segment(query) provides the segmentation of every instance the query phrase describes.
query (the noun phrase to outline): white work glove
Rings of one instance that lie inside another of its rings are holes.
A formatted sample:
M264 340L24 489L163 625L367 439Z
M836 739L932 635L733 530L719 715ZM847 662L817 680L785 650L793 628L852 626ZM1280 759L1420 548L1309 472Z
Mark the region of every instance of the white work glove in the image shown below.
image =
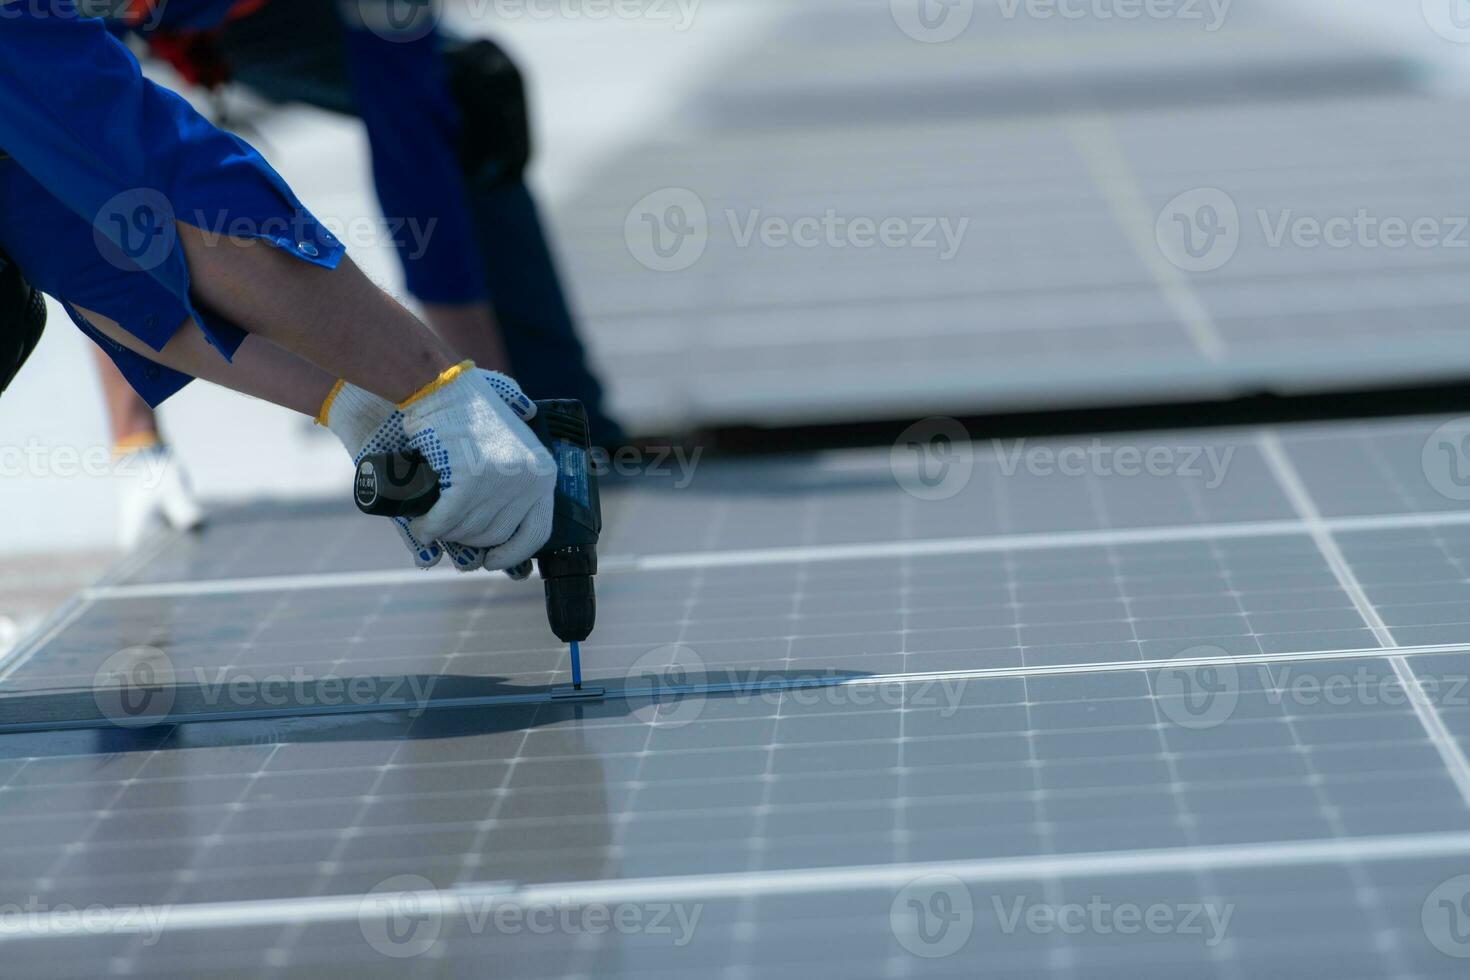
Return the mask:
M464 362L400 406L401 424L409 448L419 451L440 476L440 499L428 513L409 521L409 530L418 541L452 541L468 547L484 548L483 565L489 569L512 569L533 557L549 539L553 529L556 464L522 417L534 417L535 405L512 380L500 374L476 369L471 362Z
M423 446L412 444L403 427L404 414L392 403L343 381L334 390L317 421L331 430L341 441L356 465L365 456L372 453L399 452ZM417 565L422 568L434 568L447 553L457 570L465 573L484 567L491 550L458 542L420 537L407 518L394 518L394 525ZM536 406L511 379L493 372L472 370L520 419L528 421L536 416ZM513 577L524 578L529 568L508 569ZM496 559L490 566L492 570L501 567ZM527 432L528 437L535 443L535 437ZM489 464L481 464L480 469L485 470Z

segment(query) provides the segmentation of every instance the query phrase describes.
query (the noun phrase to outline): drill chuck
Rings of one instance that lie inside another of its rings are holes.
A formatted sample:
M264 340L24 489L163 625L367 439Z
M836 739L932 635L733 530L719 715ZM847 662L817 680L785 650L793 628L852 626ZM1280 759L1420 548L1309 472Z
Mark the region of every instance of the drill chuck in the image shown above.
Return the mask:
M595 625L596 611L595 587L591 576L582 575L545 579L544 583L548 620L553 633L561 640L569 643L584 641L589 637Z

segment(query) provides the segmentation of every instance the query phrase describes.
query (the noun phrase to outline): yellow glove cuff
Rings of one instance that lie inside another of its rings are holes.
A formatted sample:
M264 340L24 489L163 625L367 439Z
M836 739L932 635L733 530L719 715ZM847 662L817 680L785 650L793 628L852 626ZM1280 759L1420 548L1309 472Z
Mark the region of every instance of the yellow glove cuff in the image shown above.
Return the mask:
M445 387L453 382L464 373L476 369L473 360L466 360L441 373L436 379L423 387L397 406L398 410L403 410Z
M317 425L327 427L331 408L346 382L345 379L339 379L333 386L322 404L318 414L314 420Z

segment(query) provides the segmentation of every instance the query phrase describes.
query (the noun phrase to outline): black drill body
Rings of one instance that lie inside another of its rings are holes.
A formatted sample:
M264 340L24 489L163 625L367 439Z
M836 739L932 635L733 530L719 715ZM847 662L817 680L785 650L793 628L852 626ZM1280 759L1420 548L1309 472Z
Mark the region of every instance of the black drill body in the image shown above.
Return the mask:
M595 627L596 605L594 578L598 570L597 547L602 526L598 479L590 459L590 438L587 415L581 402L573 400L538 401L538 414L530 425L557 465L553 534L535 558L544 584L548 618L553 633L566 642L586 641Z
M590 437L586 412L581 402L573 400L537 401L538 415L529 424L558 467L552 537L535 557L544 583L548 619L553 633L566 643L587 640L596 624L596 599L593 578L597 571L597 547L602 525L598 479L590 458ZM369 455L359 465L354 495L358 508L368 515L412 518L428 512L439 498L438 478L418 452Z

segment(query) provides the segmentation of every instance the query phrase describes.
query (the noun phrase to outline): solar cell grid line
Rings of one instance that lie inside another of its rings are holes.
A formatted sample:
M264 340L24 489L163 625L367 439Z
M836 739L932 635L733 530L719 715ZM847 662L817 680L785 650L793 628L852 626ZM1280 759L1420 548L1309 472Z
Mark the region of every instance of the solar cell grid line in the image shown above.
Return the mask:
M1130 163L1108 121L1101 117L1072 121L1066 129L1079 148L1092 179L1107 201L1113 217L1123 229L1139 260L1168 302L1180 325L1206 359L1219 363L1228 356L1228 346L1211 314L1180 270L1167 261L1159 248L1155 228L1158 212L1145 197Z
M1164 760L1170 779L1169 785L1170 801L1186 847L1200 847L1203 843L1195 829L1191 811L1182 791L1186 781L1181 777L1177 761L1170 751L1166 735L1166 721L1159 710L1151 676L1146 674L1160 758ZM1121 587L1122 573L1115 548L1109 544L1107 550L1109 561L1120 587L1119 592L1134 641L1142 647L1131 602L1125 589ZM1217 947L1210 948L1209 953L1217 976L1233 978L1239 973L1227 952ZM1194 877L1201 901L1208 904L1219 893L1214 879L1207 869L1195 870ZM1058 908L1064 903L1064 896L1060 894L1056 882L1049 881L1046 885L1049 903ZM1216 545L1210 541L1211 554L1224 570L1226 585L1230 585L1230 571ZM1249 614L1236 596L1236 604L1244 618L1249 619ZM1066 962L1069 967L1075 967L1074 957L1068 956ZM1251 638L1260 650L1259 639L1252 633ZM1105 515L1099 513L1100 523L1107 525ZM1038 805L1044 808L1044 796Z
M1263 449L1284 489L1296 507L1333 571L1382 646L1389 649L1397 647L1397 641L1369 599L1330 531L1322 526L1320 513L1273 430L1267 429L1260 436ZM1425 728L1426 734L1444 758L1446 769L1470 808L1470 763L1463 749L1447 730L1436 706L1426 697L1406 659L1396 655L1388 660Z
M1465 553L1467 537L1463 532L1444 533L1431 527L1408 533L1400 532L1390 537L1381 533L1343 535L1342 543L1345 554L1364 580L1364 588L1402 645L1413 645L1440 636L1455 634L1470 617L1465 611L1470 593L1470 556Z
M1219 610L1179 608L1180 600L1192 593L1200 594L1217 588L1213 583L1222 574L1231 570L1234 560L1226 558L1221 565L1223 552L1220 545L1203 541L1197 543L1198 547L1173 556L1149 551L1129 552L1128 588L1120 594L1118 582L1109 581L1117 576L1115 572L1093 576L1091 572L1081 577L1051 559L1039 564L1028 564L1025 578L1035 583L1026 585L1033 595L1032 602L1041 602L1041 606L1033 607L1030 603L1020 611L1023 615L1030 609L1040 608L1046 611L1039 621L1053 635L1062 624L1074 621L1080 624L1090 620L1103 623L1116 619L1120 625L1126 623L1128 616L1103 610L1099 612L1089 612L1089 604L1096 598L1114 597L1109 601L1120 602L1124 597L1132 601L1141 595L1151 611L1147 614L1150 618L1138 621L1148 623L1152 637L1137 642L1129 641L1135 649L1140 645L1144 646L1143 657L1154 656L1148 650L1160 648L1171 635L1200 635L1209 631L1196 628L1208 625L1210 616ZM917 635L925 641L920 647L899 643L894 646L895 655L904 659L895 662L893 669L886 669L881 672L887 674L914 670L919 666L915 661L922 658L933 666L937 657L942 661L944 651L951 646L958 650L965 645L965 632L953 632L954 627L967 625L965 620L950 618L951 622L935 622L932 613L924 620L930 629ZM1255 620L1276 625L1264 627L1266 633L1295 630L1313 625L1309 619L1298 620L1297 614L1273 612L1271 606L1261 605L1247 616L1236 619L1243 627L1242 636L1260 634L1261 627L1251 630L1250 625ZM260 649L248 652L243 648L249 644L242 644L233 648L235 652L226 649L227 657L216 662L221 664L257 662L284 662L299 659L301 655L281 646L282 654L264 655L270 652ZM1106 590L1103 594L1092 598L1087 595L1052 594L1055 590L1051 586L1037 594L1036 590L1046 579L1056 579L1059 573L1064 573L1058 581L1062 583L1070 581L1093 588L1092 579L1096 579L1095 587ZM709 626L718 626L722 621L712 608L702 608L699 620L701 631L705 641L710 643L709 649L717 651L727 647L733 652L736 648L729 645L729 641L714 642L709 638L722 634L709 632ZM848 565L838 569L822 571L823 595L836 598L842 594L847 582ZM1280 564L1285 557L1298 554L1299 548L1295 545L1288 551L1274 549L1260 552L1258 559L1254 553L1254 542L1247 542L1252 548L1240 554L1246 561L1242 570L1263 559ZM944 564L936 565L926 560L909 568L922 568L927 590L942 586L949 580ZM808 639L842 632L840 625L828 614L823 620L832 624L820 628L809 627L801 632L808 635ZM1018 620L1013 612L996 623L1009 628L1031 622L1025 629L1036 630L1037 617L1030 615ZM481 603L465 607L465 611L457 614L465 618L464 625L470 626L484 612L484 604L491 599L486 595ZM738 631L730 636L748 636L754 641L766 634L768 640L777 640L783 628L778 624L773 630ZM1023 641L1016 646L1017 656L1027 658L1016 663L1033 664L1028 648L1042 639L1038 636ZM1006 584L1020 577L1013 557L1007 555L1005 569L999 577ZM606 652L608 665L627 663L619 652L610 633ZM1192 574L1197 568L1209 575L1198 577L1197 583L1181 589L1176 577L1182 573ZM475 630L461 628L438 634L446 637L447 642L456 643ZM335 647L332 655L321 660L321 669L326 670L344 664ZM1065 635L1041 642L1042 646L1061 652L1068 642ZM887 588L889 577L880 577L865 585L866 579L852 581L854 585L863 585L867 588ZM942 611L955 603L946 598L939 601L926 599L925 609ZM372 619L375 607L381 607L382 598L372 598L369 594L370 601L362 605L362 614ZM786 587L787 578L771 582L765 590L774 595L780 595ZM1276 649L1305 651L1301 646L1292 647L1289 633L1284 633ZM373 661L373 654L365 650L354 656L353 662L366 666ZM744 577L724 583L715 592L737 581L743 586L753 585L765 576L751 578ZM463 604L463 600L452 597L466 595L465 588L475 592L474 587L456 583L460 586L451 595L452 603ZM89 683L92 668L83 666L75 675L79 683ZM686 596L690 602L702 602L708 599L697 589ZM731 658L722 657L718 659L734 664L750 658L748 654ZM183 647L184 655L181 666L189 666L192 655L187 647ZM630 655L642 652L636 643L623 645ZM1264 598L1266 590L1279 586L1268 586L1264 578L1257 589ZM744 622L738 618L723 621L732 628ZM956 566L956 571L973 571L973 565ZM880 593L873 593L873 600L882 603L889 601L880 597ZM1307 570L1308 564L1294 559L1293 564ZM1355 644L1344 644L1338 641L1336 648L1354 648ZM1331 645L1314 645L1311 649L1332 649ZM682 584L673 594L685 595ZM391 645L382 651L393 657ZM1308 550L1301 553L1304 558L1311 549L1310 545L1302 545ZM1254 652L1256 647L1253 642L1249 649L1240 652ZM799 595L804 601L807 590L800 590ZM1321 566L1321 575L1327 576L1326 566ZM353 611L357 606L348 605L343 610ZM268 627L273 625L267 615L264 621ZM902 614L902 607L894 609L894 614ZM1300 588L1299 572L1294 587ZM1137 621L1142 614L1135 612L1132 616ZM900 581L896 575L891 578L895 585ZM791 573L801 572L801 566L797 566ZM914 595L935 595L928 591ZM1068 558L1067 553L1063 552L1057 557ZM178 615L188 618L188 614L181 611ZM770 659L769 655L761 654L762 659ZM854 571L865 566L851 566ZM55 686L54 681L48 679L50 686ZM1097 566L1100 573L1105 566ZM826 580L836 574L832 582ZM1054 620L1051 625L1046 625L1048 620ZM951 634L954 640L945 640ZM903 634L894 633L896 639ZM1139 578L1140 571L1147 573ZM936 625L946 628L936 630ZM200 661L206 666L210 661ZM1311 562L1319 561L1313 556Z
M774 769L776 754L776 741L780 734L780 725L785 698L777 704L772 738L765 751L765 757L758 778L761 783L758 802L755 808L750 841L750 851L746 871L756 872L764 865L763 858L766 845L766 826L773 802L772 796L776 775ZM738 914L745 922L758 921L760 895L752 893L739 899ZM745 943L738 952L741 956L740 965L730 964L731 968L753 976L756 968L753 958L755 951L751 944ZM903 802L901 797L895 801L897 812L895 832L898 836L894 846L902 852L903 821L901 817ZM791 615L795 617L800 607L801 586L804 582L805 570L802 580L798 580L798 589L793 591L791 598ZM898 737L899 766L902 767L903 737L903 710L900 706ZM783 669L789 671L792 665L791 648L792 638L787 638ZM900 601L902 606L903 588L900 587Z
M1403 975L1411 971L1398 948L1397 938L1388 926L1383 898L1359 863L1349 860L1344 863L1351 878L1359 905L1367 910L1369 919L1376 932L1374 946L1378 950L1381 964L1393 975ZM1345 839L1351 836L1336 808L1327 797L1322 788L1322 776L1307 744L1301 739L1294 719L1289 713L1283 718L1291 731L1295 749L1299 752L1308 771L1312 791L1322 812L1327 815L1335 837Z
M329 674L335 673L336 669L349 663L355 644L369 632L378 618L388 607L391 597L387 592L377 597L375 611L359 621L354 631L342 637L343 643L336 658L328 669ZM207 845L197 849L192 861L176 871L176 882L161 904L167 908L184 900L184 883L191 881L196 870L209 861L209 849ZM271 749L261 760L258 767L248 774L235 802L237 806L244 807L256 784L270 768L271 761L279 747ZM140 936L130 945L126 961L130 969L136 967L138 959L147 953L147 947L144 938ZM328 863L332 862L355 830L355 824L341 829L337 842L324 859ZM385 776L392 761L391 756L379 773L379 782ZM260 628L264 629L271 619L267 616L260 619ZM217 826L216 833L222 828Z
M1136 623L1141 620L1132 612L1133 595L1122 585L1123 574L1120 570L1120 556L1124 553L1112 542L1105 544L1100 543L1105 556L1104 564L1110 572L1099 582L1104 582L1128 607L1126 620L1136 639ZM897 582L904 583L900 590L900 607L904 612L904 625L906 629L910 620L909 614L914 607L914 595L923 594L923 587L916 590L926 579L915 579L913 572L913 564L907 557L900 561L904 568ZM1007 590L1014 597L1017 587L1025 578L1014 554L1002 551L999 557L1005 570L1003 577ZM1229 577L1233 574L1228 555L1221 551L1222 546L1214 536L1206 536L1198 542L1210 558L1211 562ZM1022 699L1030 710L1030 705L1041 704L1041 696L1027 690ZM792 572L801 577L801 582L806 582L812 567L800 563ZM694 610L694 606L704 589L692 589L688 593L689 610ZM775 754L781 744L779 739L774 738L762 749L769 754ZM1095 494L1091 497L1095 508L1100 508L1100 513L1105 513L1105 505L1100 495ZM1020 642L1020 620L1012 620L1011 627L1016 633L1017 642ZM901 662L905 668L911 659L911 653L905 646ZM1041 727L1029 722L1028 727L1032 739ZM1027 677L1025 688L1029 688L1031 677L1046 676L1040 673L1022 674ZM803 585L794 592L806 595L807 585ZM907 727L908 709L904 706L903 713L904 723ZM786 701L781 704L781 717L785 716ZM1026 670L1030 661L1023 661L1023 666L1018 670ZM372 600L381 603L381 595L375 595ZM903 810L907 810L909 800L905 798ZM1258 649L1258 632L1252 630L1251 635L1257 638ZM684 630L688 625L689 617L686 613ZM907 757L903 764L904 771L908 768ZM1157 706L1151 714L1157 718ZM1047 823L1050 827L1055 822L1048 819ZM1301 741L1302 737L1299 733L1294 737ZM1066 827L1066 820L1057 826ZM1136 558L1145 558L1140 553ZM908 746L907 737L904 745ZM760 846L764 846L763 839ZM811 526L809 521L806 526Z
M1157 733L1160 756L1165 760L1171 779L1170 788L1173 805L1188 847L1198 848L1204 845L1196 827L1182 789L1188 782L1168 741L1168 723L1159 706L1155 675L1146 674ZM1223 903L1223 891L1215 874L1209 868L1200 868L1194 872L1202 903ZM1209 950L1217 975L1230 980L1244 980L1241 970L1228 949L1217 946ZM1224 572L1226 589L1239 612L1249 617L1228 566ZM1223 565L1217 543L1210 542L1211 555ZM1253 635L1258 651L1264 653L1257 636ZM1325 805L1325 801L1319 799L1319 805Z
M119 787L116 794L98 811L96 820L78 842L82 844L98 832L104 820L133 785L125 781ZM124 954L124 962L129 969L145 949L143 936L139 935L130 942ZM60 872L65 856L38 881L38 887L44 889L51 888L52 879ZM235 800L236 805L242 804L251 784L264 770L269 761L269 754L260 768L256 770ZM160 905L168 907L178 901L180 885L176 883ZM187 866L176 870L175 881L181 883L189 874L192 868ZM257 631L264 630L270 620L270 616L263 616L254 624ZM290 593L281 596L274 609L278 612L285 607ZM217 834L228 817L222 813L212 830ZM205 846L196 850L196 858L207 851L210 836L204 836Z
M1270 521L1145 527L1117 527L1099 531L1038 532L943 539L916 538L853 544L737 550L610 555L604 564L609 572L674 570L701 567L784 564L858 557L886 557L984 553L1011 550L1053 549L1057 547L1297 535L1305 526L1296 519ZM135 599L156 597L226 595L287 589L330 589L352 586L423 584L434 585L455 580L454 574L395 570L316 574L292 574L200 581L164 581L132 585L98 585L82 591L85 601ZM1374 514L1324 518L1322 524L1333 531L1383 530L1437 527L1451 528L1470 525L1470 511L1448 510L1442 512Z

